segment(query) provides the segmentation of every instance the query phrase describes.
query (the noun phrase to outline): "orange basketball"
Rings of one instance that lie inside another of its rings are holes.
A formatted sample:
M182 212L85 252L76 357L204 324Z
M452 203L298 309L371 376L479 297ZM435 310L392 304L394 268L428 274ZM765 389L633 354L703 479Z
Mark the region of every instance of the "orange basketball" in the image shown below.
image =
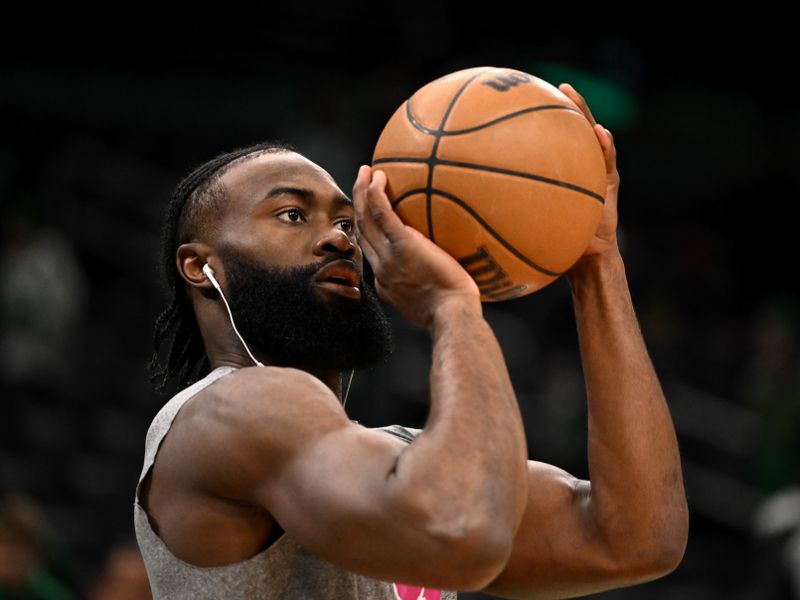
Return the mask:
M452 73L423 86L393 114L376 144L372 164L387 174L387 194L402 221L418 230L457 259L474 278L484 301L506 300L529 294L551 283L574 264L586 248L598 226L603 207L606 184L605 161L599 141L581 110L556 87L530 74L507 68L477 67Z

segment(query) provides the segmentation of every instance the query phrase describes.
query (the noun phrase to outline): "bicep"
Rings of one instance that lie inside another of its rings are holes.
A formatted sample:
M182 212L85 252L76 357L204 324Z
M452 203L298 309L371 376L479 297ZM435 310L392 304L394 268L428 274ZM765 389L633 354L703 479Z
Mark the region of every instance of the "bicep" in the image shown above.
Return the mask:
M388 433L348 424L322 436L297 453L281 470L265 478L258 492L259 501L276 519L291 537L311 553L331 563L376 579L449 589L473 587L476 574L463 568L459 541L439 536L434 516L425 511L426 503L415 501L413 491L403 487L394 473L397 461L407 444Z
M323 560L376 579L455 589L468 577L459 571L453 541L437 536L433 516L422 508L425 504L414 500L413 490L402 489L394 472L398 459L408 444L386 432L369 429L350 421L332 392L312 377L290 370L281 381L272 381L268 387L271 400L251 401L258 393L258 386L237 390L241 402L223 401L209 428L213 432L197 446L204 472L200 476L207 492L250 502L264 508L299 545Z
M430 533L429 516L408 497L408 490L401 490L393 473L398 457L408 444L385 433L354 425L346 425L324 435L300 451L276 473L267 474L258 491L259 500L298 543L317 556L346 568L378 579L403 581L405 577L424 577L425 566L443 568L449 548L443 541L439 545Z
M500 575L481 591L502 598L559 598L583 595L617 586L617 570L598 530L593 512L590 482L576 478L563 470L551 465L528 460L528 498L525 513L513 540L512 553Z

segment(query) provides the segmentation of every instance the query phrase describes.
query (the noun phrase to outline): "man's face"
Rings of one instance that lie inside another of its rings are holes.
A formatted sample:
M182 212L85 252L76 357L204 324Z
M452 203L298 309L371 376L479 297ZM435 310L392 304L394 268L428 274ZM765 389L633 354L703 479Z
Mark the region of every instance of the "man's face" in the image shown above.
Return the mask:
M378 362L393 352L391 328L374 291L362 278L363 257L355 238L354 212L346 197L326 172L301 156L292 153L258 156L234 167L222 178L230 201L218 236L217 251L224 270L224 288L237 328L252 351L261 353L272 362L288 366L342 370L367 366ZM356 272L360 294L316 281L330 263ZM275 193L280 188L305 191Z

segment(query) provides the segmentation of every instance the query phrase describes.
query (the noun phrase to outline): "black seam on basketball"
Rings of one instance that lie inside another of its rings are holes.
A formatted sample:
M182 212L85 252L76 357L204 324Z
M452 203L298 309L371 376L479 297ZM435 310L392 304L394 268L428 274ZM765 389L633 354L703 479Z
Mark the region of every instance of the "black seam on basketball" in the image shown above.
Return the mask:
M533 174L471 163L438 159L435 164L441 165L452 166L467 169L473 169L515 176L529 179L566 188L588 196L604 204L605 200L602 196L592 191L577 185L546 177ZM426 163L430 162L429 159L422 159L411 157L387 157L375 160L374 163L418 163L422 162Z
M538 175L506 169L456 161L444 160L440 159L437 164L463 168L480 170L509 175L521 177L563 187L586 195L604 204L605 200L602 196L590 190L574 184Z
M429 167L428 180L426 190L426 212L428 227L429 238L435 242L431 208L431 197L432 181L434 169L437 163L437 152L441 136L450 113L457 100L470 83L479 76L493 69L493 67L479 71L465 81L454 95L447 107L441 121L438 131L433 133L434 137L434 142L429 160ZM410 108L410 97L407 102Z
M419 131L429 135L436 135L436 130L428 128L420 123L413 114L411 107L410 99L406 101L406 112L407 118L413 127Z
M417 194L424 194L427 188L417 188L405 192L395 199L391 204L392 208L396 207L401 201L412 195Z
M420 163L424 163L428 164L432 162L429 157L385 157L373 160L373 165L376 164L391 162Z
M438 130L431 129L421 124L414 116L411 107L411 100L413 96L407 100L405 104L406 108L406 114L407 118L413 127L424 133L435 136L442 133L446 133L444 130L444 125L455 102L464 90L474 79L483 74L496 68L490 67L477 73L467 80L457 92L451 101L446 110Z
M412 125L419 131L430 135L451 136L461 135L474 132L491 126L503 121L522 115L543 110L568 110L576 113L582 115L581 111L572 107L563 105L544 105L522 109L497 118L485 123L474 126L466 129L443 131L430 129L421 124L414 116L410 105L410 101L407 101L407 117Z
M446 131L442 132L442 136L460 135L473 132L481 129L486 128L498 123L521 115L544 110L567 110L582 115L581 111L568 106L558 105L542 105L544 106L533 107L519 110L497 118L489 122L466 129Z
M491 227L470 205L451 193L433 188L432 194L438 195L451 201L462 207L466 211L493 237L515 256L527 265L546 275L556 277L564 273L553 272L537 264L521 253L515 248ZM395 206L401 200L415 192L413 191L405 194L398 199L393 206Z

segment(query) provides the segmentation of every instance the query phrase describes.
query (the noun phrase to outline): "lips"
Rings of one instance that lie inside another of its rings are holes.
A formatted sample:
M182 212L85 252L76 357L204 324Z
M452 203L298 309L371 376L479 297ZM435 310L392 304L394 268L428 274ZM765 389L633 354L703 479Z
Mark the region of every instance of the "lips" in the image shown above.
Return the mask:
M360 301L361 297L361 291L358 286L360 281L360 278L353 262L346 259L340 259L328 264L319 270L313 278L314 285L318 288L337 295Z
M360 278L353 262L345 259L341 259L328 264L317 272L313 279L316 283L328 282L353 288L358 288L360 280Z

